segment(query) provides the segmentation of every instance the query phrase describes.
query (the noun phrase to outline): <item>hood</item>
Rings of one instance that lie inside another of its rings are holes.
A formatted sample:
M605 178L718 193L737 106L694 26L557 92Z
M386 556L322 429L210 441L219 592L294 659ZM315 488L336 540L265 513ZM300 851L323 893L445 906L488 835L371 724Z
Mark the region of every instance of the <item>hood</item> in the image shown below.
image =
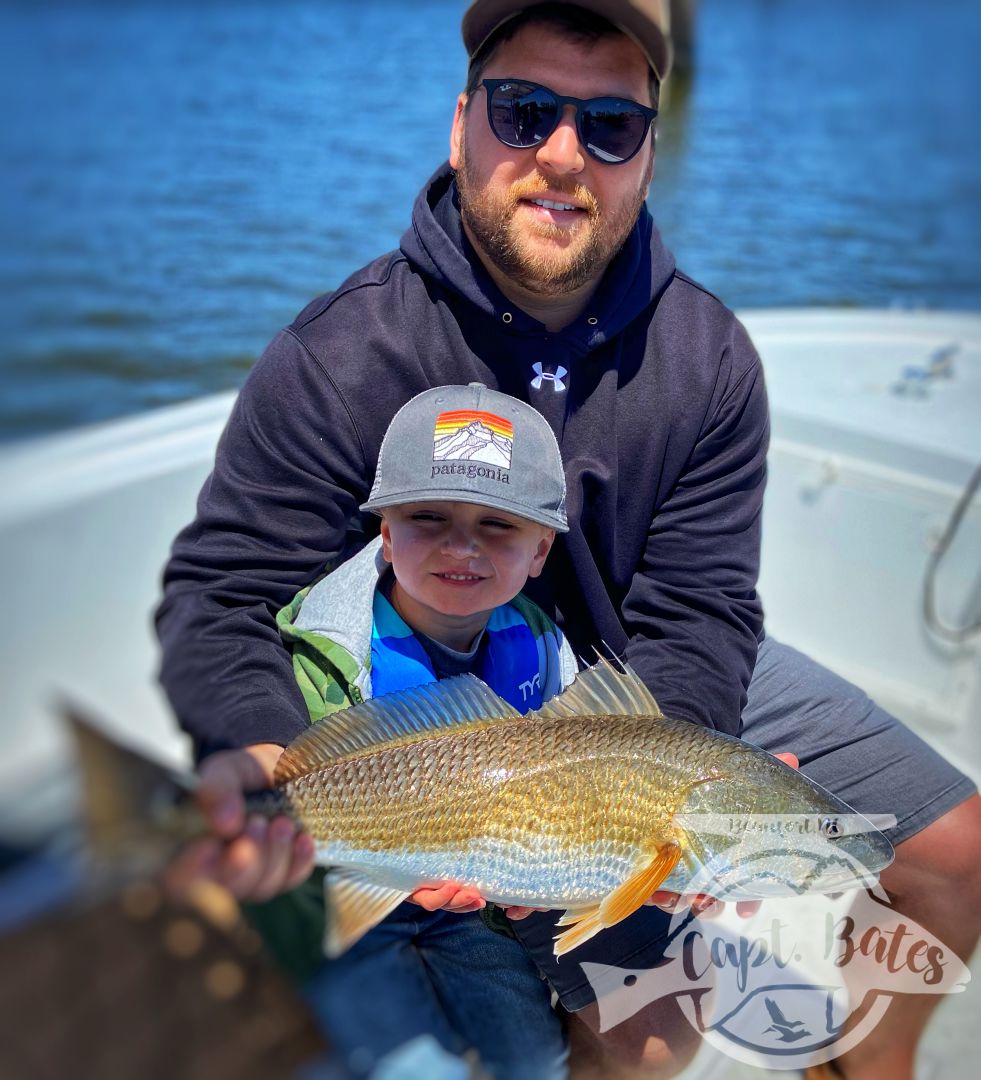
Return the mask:
M437 281L446 290L459 296L500 327L502 313L511 311L513 318L506 330L513 335L545 334L544 325L519 310L502 294L488 274L462 229L454 170L445 162L428 181L414 203L411 226L402 237L400 248L407 259L421 273ZM591 320L585 347L593 349L607 342L654 305L675 272L675 260L664 244L645 204L630 235L608 268L588 308Z
M382 539L379 535L355 555L340 565L311 588L296 616L294 623L296 631L318 635L335 643L347 652L358 665L358 671L353 681L365 699L370 698L370 664L373 620L373 602L376 585L389 566L382 554Z

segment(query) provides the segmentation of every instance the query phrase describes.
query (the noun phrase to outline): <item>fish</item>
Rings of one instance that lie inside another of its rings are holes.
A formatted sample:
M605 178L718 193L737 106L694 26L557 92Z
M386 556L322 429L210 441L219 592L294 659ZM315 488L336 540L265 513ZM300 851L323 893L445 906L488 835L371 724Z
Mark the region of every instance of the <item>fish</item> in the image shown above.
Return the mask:
M728 735L664 715L646 685L631 668L601 659L540 709L522 715L473 675L462 675L369 700L321 719L289 744L278 762L272 792L246 802L250 811L287 814L310 833L325 874L327 956L339 956L419 888L450 881L473 887L490 903L561 910L553 952L560 957L637 910L660 888L683 892L692 880L710 870L716 896L746 898L868 887L893 857L892 845L881 830L828 791L760 748ZM760 816L812 825L777 832L752 828ZM149 775L130 776L130 797L153 790ZM119 822L123 797L103 813L102 826ZM96 781L104 805L114 784Z
M151 878L90 881L75 858L71 823L66 821L41 849L0 847L0 1077L39 1080L102 1080L125 1077L176 1080L257 1080L313 1074L331 1052L297 989L264 950L261 940L220 887L201 882L192 895L178 900Z

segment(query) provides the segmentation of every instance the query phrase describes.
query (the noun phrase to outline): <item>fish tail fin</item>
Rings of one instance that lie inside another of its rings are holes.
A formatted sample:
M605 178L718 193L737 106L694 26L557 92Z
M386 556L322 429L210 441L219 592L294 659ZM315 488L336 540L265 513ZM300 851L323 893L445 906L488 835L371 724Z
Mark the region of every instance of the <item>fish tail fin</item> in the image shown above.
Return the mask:
M140 868L157 869L192 833L201 831L200 820L188 797L193 787L193 778L179 773L117 741L73 706L65 704L61 709L73 736L80 780L82 820L89 851L98 863L137 863Z

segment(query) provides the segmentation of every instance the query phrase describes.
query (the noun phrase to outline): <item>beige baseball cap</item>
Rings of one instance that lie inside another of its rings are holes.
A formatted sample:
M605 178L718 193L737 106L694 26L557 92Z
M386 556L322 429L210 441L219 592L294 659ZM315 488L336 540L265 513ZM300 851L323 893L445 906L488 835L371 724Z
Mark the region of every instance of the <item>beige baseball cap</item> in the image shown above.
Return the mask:
M668 0L575 0L569 5L585 9L605 18L634 40L646 55L650 65L661 81L667 77L672 63L672 49L670 35L670 17ZM467 9L462 22L462 36L470 59L500 27L512 18L538 5L535 1L522 3L505 0L474 0Z

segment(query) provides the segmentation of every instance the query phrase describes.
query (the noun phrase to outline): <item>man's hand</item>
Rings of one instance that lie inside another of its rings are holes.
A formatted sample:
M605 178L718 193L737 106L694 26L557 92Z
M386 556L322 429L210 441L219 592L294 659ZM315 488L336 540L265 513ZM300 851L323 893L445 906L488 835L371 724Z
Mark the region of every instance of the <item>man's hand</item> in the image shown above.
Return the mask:
M276 764L284 748L275 744L257 744L240 750L221 751L205 759L199 770L200 783L196 793L196 800L210 827L212 835L189 845L167 869L164 884L176 895L185 894L197 880L205 879L222 885L240 900L262 901L298 886L312 873L315 852L312 838L286 817L267 818L254 814L246 820L244 793L271 787Z
M684 897L679 894L663 890L657 890L644 904L658 907L668 912L673 912L679 907L689 906L695 916L703 918L712 918L721 914L725 907L725 903L705 894L698 894L693 897ZM752 916L760 908L762 901L752 900L748 901L737 901L736 908L738 916L745 918ZM799 768L799 759L792 753L786 752L773 755L795 770Z

